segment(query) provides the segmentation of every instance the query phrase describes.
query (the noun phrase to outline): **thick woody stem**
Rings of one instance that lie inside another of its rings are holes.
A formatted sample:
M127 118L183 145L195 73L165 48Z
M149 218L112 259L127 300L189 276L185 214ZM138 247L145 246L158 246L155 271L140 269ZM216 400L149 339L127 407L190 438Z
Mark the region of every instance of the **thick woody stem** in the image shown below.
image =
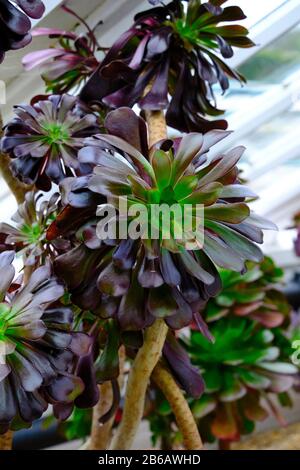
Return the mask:
M153 370L160 358L167 334L168 328L163 320L159 319L149 328L145 332L144 344L140 349L134 361L129 375L122 420L112 445L112 450L127 450L131 448L136 434L144 413L145 399L148 384ZM163 112L157 111L146 111L146 117L149 134L149 148L158 141L167 137L167 131L165 119Z
M131 448L139 426L143 416L145 403L145 398L149 380L153 370L160 358L167 334L168 328L163 320L156 320L154 324L146 330L144 342L137 355L133 363L129 376L127 387L124 407L122 420L112 445L112 450L128 450Z
M145 115L148 126L149 138L149 147L151 147L157 142L167 137L167 128L164 113L161 111L145 111Z
M0 435L0 451L7 451L12 450L13 433L10 431L9 431L3 435Z
M24 201L26 192L33 188L22 183L16 178L14 176L11 170L10 165L11 161L10 157L6 154L0 152L0 167L1 173L8 186L10 190L17 200L18 204L20 204ZM0 111L0 140L3 135L3 124L2 117Z
M186 450L199 450L203 449L203 444L199 433L198 428L187 402L183 395L183 394L176 382L169 371L165 367L160 364L158 364L153 371L152 378L155 383L162 391L169 403L175 416L178 427L183 437Z

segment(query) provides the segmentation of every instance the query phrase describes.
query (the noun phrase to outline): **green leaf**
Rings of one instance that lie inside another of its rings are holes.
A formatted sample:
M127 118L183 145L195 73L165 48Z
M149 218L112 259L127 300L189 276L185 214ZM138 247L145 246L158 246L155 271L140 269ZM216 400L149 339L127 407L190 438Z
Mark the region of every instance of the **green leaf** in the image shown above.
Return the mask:
M155 174L158 187L161 190L167 187L170 183L171 174L172 170L172 161L169 153L165 152L161 150L154 151L152 158L152 165L154 169Z
M195 189L198 183L198 180L196 176L192 175L188 175L181 178L177 183L174 189L174 193L177 201L179 201L190 196Z
M213 182L215 183L210 183L193 192L193 193L181 201L186 204L201 204L207 206L214 204L219 198L222 191L223 187L221 183Z
M244 221L250 214L250 209L246 204L242 203L234 203L232 204L216 204L210 207L206 207L204 210L205 219L214 220L220 221L233 224L238 224Z

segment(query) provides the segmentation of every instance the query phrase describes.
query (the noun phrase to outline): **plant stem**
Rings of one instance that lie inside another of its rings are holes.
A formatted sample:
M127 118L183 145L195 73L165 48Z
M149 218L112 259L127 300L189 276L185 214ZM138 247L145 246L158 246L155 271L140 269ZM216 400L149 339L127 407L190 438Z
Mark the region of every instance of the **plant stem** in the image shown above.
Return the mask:
M13 433L12 431L8 431L8 432L2 435L0 435L0 451L6 451L12 450Z
M18 204L20 204L24 201L26 192L33 188L22 183L16 178L14 176L11 170L10 165L11 161L10 157L6 154L0 152L0 168L2 175L8 186L10 190L17 200ZM0 140L3 135L3 122L2 117L0 112Z
M151 327L146 330L145 335L144 344L140 349L133 363L129 376L127 387L124 407L122 420L112 445L112 450L129 450L132 446L134 439L143 416L145 403L145 397L149 380L153 370L160 358L162 350L167 334L168 328L164 320L158 319Z
M169 371L165 367L158 363L152 374L152 378L156 384L161 390L170 404L176 419L178 427L183 437L186 450L199 450L203 449L203 444L199 433L198 428L187 402L184 397L182 392Z
M157 142L167 137L167 128L164 113L161 111L145 111L145 115L148 126L149 138L149 147L151 147Z

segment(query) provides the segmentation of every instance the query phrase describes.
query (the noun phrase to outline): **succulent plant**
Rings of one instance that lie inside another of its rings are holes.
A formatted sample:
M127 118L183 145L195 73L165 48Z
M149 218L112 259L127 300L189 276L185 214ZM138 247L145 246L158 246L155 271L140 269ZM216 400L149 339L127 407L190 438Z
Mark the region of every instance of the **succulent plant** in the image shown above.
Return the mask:
M184 1L175 0L137 14L133 26L119 37L82 91L81 98L88 102L100 101L113 108L124 106L132 107L136 103L144 110L158 110L167 109L166 117L168 125L184 132L191 131L204 132L210 129L221 128L226 130L227 122L223 120L208 121L205 116L219 116L224 112L216 108L214 97L213 85L219 83L223 92L229 88L229 77L241 82L246 81L239 73L231 69L220 57L229 58L233 55L233 47L251 47L254 43L247 37L248 33L246 28L231 23L246 18L243 12L238 6L221 7L227 0L217 0L205 2L198 0L189 1L187 6Z
M227 132L215 130L205 134L191 134L180 139L161 141L148 152L147 129L144 121L128 108L122 108L110 113L105 121L108 134L99 135L86 142L86 146L79 154L80 163L96 166L93 175L80 181L69 179L64 181L65 199L85 211L90 207L94 212L94 217L87 221L78 232L79 244L72 250L56 259L55 264L57 270L73 293L73 301L83 308L100 309L101 315L116 317L123 329L140 329L150 324L158 317L163 317L171 328L179 329L195 320L202 331L206 330L199 313L209 298L218 294L221 287L220 278L215 265L244 273L246 260L259 261L263 255L255 243L262 243L263 235L262 228L274 228L270 224L251 213L245 201L254 195L249 189L239 184L236 165L245 149L238 147L227 154L210 157L209 150L215 144L227 136ZM153 204L164 204L168 207L176 203L181 206L201 203L204 207L204 245L191 249L186 238L165 237L158 227L158 239L144 239L142 235L137 239L98 239L97 232L101 219L96 217L95 200L92 193L106 199L118 209L119 198L126 196L130 204L138 203L148 212ZM69 223L67 215L60 219L59 233ZM52 225L48 232L50 238L58 236Z
M77 18L86 30L85 33L79 34L54 28L36 28L32 33L32 37L38 37L49 36L49 39L56 39L58 44L47 49L31 52L24 57L22 62L25 70L29 71L37 67L42 67L43 71L42 77L46 85L46 91L55 94L62 94L70 92L73 90L78 91L99 65L99 61L96 56L98 50L102 50L95 35L95 30L91 30L83 19L68 8L62 6L63 9Z
M2 62L7 51L19 49L25 47L31 40L31 33L30 35L31 23L30 18L36 19L41 18L44 13L45 9L44 3L40 0L1 0L0 5L0 27L1 33L0 56L0 63Z
M84 390L84 384L81 379L68 373L68 369L75 357L89 353L90 341L85 334L72 332L72 311L57 302L64 293L64 289L52 275L48 265L39 268L30 277L26 285L21 287L14 281L15 271L12 265L15 252L5 252L0 254L1 287L0 326L0 433L5 433L9 428L14 430L24 427L30 427L34 420L40 418L50 403L70 403Z
M57 239L50 243L46 239L47 230L50 225L55 219L60 209L60 205L59 201L60 197L58 193L54 193L49 200L42 200L43 194L30 191L26 193L24 203L19 206L16 213L12 218L14 225L10 225L6 223L0 223L0 237L2 241L2 245L0 251L14 250L23 256L25 266L38 266L44 264L46 260L52 260L57 254L62 253L70 248L71 244L70 240L66 239Z
M77 98L70 95L53 95L29 105L20 105L15 107L16 117L5 126L5 134L1 141L2 151L9 154L12 160L11 166L14 173L20 180L28 184L35 184L40 189L48 191L51 187L51 182L58 183L67 176L84 174L90 171L89 167L80 164L78 160L78 152L84 145L85 138L96 134L99 130L96 116L92 113L88 113L79 107Z
M252 319L260 322L266 327L273 328L281 325L285 320L289 321L290 307L284 294L278 289L278 285L282 282L283 270L277 267L271 258L265 257L261 264L247 263L248 272L244 274L235 273L231 271L221 270L220 274L222 281L222 292L215 299L211 299L208 303L205 312L205 318L208 323L215 321L227 315L247 316Z
M281 404L290 403L288 393L298 379L298 368L292 364L290 359L291 349L291 344L279 329L270 330L262 327L258 327L256 323L246 319L230 318L217 321L211 329L216 342L213 346L204 341L196 332L192 332L189 350L193 363L201 361L201 367L206 385L206 394L194 406L194 414L200 418L206 416L210 424L209 428L212 435L221 440L236 440L245 432L251 432L256 421L260 421L268 416L270 411L280 416L271 398L274 393ZM267 402L267 408L261 402L261 398L265 398Z
M220 442L230 442L239 440L241 435L253 432L256 423L265 419L270 413L274 414L283 426L284 420L274 400L275 395L280 405L291 406L291 398L289 394L293 386L299 382L299 369L292 364L290 358L292 351L291 343L280 328L276 328L272 330L265 328L260 324L249 319L230 316L216 321L210 326L210 330L215 339L214 343L210 342L197 331L192 331L189 339L184 338L182 344L188 353L193 364L199 368L205 383L205 393L199 398L189 400L193 414L197 421L201 435L206 441L211 442L217 438ZM161 395L157 394L156 409L160 410L158 416L149 415L155 441L162 436L169 446L180 443L180 438L170 408ZM177 368L174 362L173 369Z

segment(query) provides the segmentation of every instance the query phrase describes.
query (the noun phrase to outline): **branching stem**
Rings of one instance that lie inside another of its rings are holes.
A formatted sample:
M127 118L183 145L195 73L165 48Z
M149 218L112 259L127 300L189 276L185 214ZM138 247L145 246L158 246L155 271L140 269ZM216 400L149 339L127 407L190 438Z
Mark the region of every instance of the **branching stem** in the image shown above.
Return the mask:
M183 437L185 448L187 450L199 450L203 449L202 441L199 433L198 428L188 404L182 392L169 371L161 364L157 364L152 374L152 378L155 383L161 390L168 401L174 413L178 427Z

